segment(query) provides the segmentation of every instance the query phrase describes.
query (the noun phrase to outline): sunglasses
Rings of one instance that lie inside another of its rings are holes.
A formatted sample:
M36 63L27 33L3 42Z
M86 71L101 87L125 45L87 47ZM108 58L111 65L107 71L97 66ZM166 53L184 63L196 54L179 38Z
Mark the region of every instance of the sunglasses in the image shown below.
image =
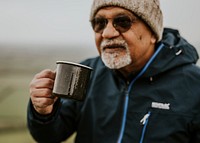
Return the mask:
M118 15L120 16L115 16L117 17L113 18L112 23L113 26L118 32L123 33L127 31L131 28L133 22L134 23L137 19L138 18L134 18L134 19L126 15ZM94 18L91 22L93 30L97 33L101 33L102 34L104 29L105 29L108 23L108 19L101 17L96 17L98 18Z

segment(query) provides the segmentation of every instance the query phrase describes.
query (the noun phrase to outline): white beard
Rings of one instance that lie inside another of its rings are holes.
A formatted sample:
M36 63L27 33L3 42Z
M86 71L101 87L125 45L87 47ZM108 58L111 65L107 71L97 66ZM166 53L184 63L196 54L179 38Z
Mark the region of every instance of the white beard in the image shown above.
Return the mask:
M132 62L132 60L130 54L129 49L126 42L123 40L106 40L101 43L101 56L102 60L107 67L111 69L119 69L128 65ZM119 51L113 52L107 52L103 50L104 47L109 45L113 45L115 44L120 45L124 47L126 49L122 49L125 50L122 54L121 51L122 53L121 49L122 50L121 48ZM125 51L125 55L124 53Z

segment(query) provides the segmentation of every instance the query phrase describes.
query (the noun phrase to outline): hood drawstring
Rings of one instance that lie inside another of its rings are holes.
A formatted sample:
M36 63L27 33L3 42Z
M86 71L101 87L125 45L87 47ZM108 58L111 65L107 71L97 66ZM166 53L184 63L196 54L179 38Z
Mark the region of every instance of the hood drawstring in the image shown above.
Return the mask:
M153 77L150 77L149 80L151 82L153 82Z
M183 51L184 50L180 49L174 54L177 56L179 56Z
M150 85L152 85L154 81L154 78L152 76L148 78L148 81Z

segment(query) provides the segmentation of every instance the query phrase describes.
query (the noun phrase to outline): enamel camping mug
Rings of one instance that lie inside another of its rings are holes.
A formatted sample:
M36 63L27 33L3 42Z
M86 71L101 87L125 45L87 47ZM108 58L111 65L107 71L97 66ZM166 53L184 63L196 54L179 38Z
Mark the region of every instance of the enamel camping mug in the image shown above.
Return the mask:
M83 101L85 98L87 87L89 81L92 68L89 67L84 65L71 62L63 61L58 61L56 62L57 66L56 71L56 75L53 90L53 96L72 99L80 101Z

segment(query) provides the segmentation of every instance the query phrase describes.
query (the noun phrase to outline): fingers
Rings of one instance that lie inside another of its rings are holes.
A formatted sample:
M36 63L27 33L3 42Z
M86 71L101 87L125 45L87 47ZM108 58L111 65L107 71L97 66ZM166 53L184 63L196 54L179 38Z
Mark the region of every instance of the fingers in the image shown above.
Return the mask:
M57 99L58 98L52 98L52 93L54 82L55 76L55 72L48 69L46 70L44 70L37 74L35 76L31 82L30 83L30 94L31 100L35 109L40 113L45 114L50 113L53 109L53 105Z
M47 88L52 90L54 85L54 80L53 80L49 78L43 78L39 79L35 79L31 82L30 87L31 89L36 88L34 89Z
M55 79L55 71L49 70L51 69L48 69L44 70L37 74L35 76L36 79L45 78L49 78L53 80Z
M52 89L53 87L55 76L55 72L48 69L46 70L44 70L37 74L35 76L31 82L30 83L30 89L33 90L39 88L47 88Z
M39 97L32 97L31 100L34 108L38 113L46 115L44 114L50 114L53 110L53 106L57 99L58 99L57 97L53 98Z
M40 98L52 98L52 90L47 88L39 88L41 89L36 89L30 90L30 95L31 97Z
M45 108L54 104L57 99L58 98L53 98L39 97L32 97L32 103L35 107L40 108Z

